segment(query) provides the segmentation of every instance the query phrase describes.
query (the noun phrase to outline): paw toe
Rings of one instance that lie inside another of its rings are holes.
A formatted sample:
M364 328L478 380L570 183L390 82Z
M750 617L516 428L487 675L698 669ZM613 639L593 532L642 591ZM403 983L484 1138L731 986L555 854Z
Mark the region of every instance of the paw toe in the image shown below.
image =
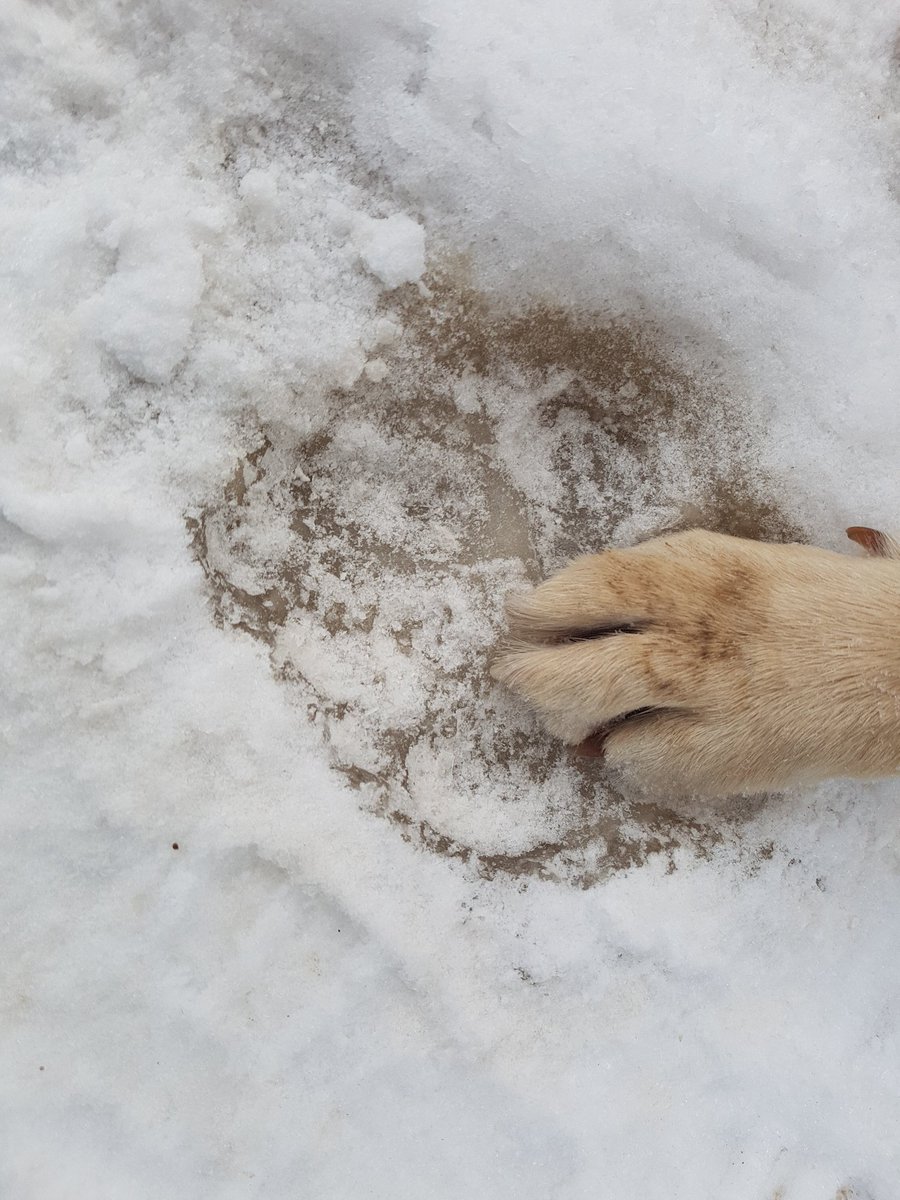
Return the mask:
M492 667L493 677L525 698L539 712L548 731L570 744L582 743L597 731L630 714L673 702L672 686L660 678L652 661L658 649L657 640L652 634L619 632L611 635L553 645L510 647L497 658Z

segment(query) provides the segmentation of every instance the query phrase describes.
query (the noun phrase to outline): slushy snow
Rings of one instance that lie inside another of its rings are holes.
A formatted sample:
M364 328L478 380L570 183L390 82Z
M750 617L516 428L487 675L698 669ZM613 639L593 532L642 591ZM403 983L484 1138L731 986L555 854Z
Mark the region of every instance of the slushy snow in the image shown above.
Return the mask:
M900 408L897 16L886 5L828 0L564 0L553 5L509 0L326 0L10 3L0 10L0 588L4 636L0 1194L23 1200L279 1197L620 1200L890 1200L900 1191L900 847L896 783L845 784L698 811L618 795L594 768L574 765L485 674L506 591L586 551L692 522L839 547L847 523L900 524Z

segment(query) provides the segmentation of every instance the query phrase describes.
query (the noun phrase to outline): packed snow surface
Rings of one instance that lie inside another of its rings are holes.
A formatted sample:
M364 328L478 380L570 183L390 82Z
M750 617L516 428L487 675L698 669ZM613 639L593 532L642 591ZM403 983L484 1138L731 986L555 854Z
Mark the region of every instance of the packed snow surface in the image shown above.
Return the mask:
M898 12L889 4L820 0L132 0L7 0L0 8L0 601L3 607L0 1194L22 1200L280 1199L891 1200L900 1193L900 821L896 781L690 808L617 794L597 767L574 765L486 675L505 593L581 552L696 523L754 536L839 546L845 524L900 525L900 208Z

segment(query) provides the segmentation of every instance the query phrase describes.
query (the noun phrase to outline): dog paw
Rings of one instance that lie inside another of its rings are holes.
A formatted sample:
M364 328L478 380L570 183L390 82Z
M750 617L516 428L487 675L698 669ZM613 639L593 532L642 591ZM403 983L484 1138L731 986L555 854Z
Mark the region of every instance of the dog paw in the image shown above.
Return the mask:
M535 707L548 731L584 753L595 755L649 787L675 793L721 794L765 790L839 773L874 773L897 750L863 749L861 738L880 734L875 709L860 712L854 653L856 580L861 567L875 587L883 566L807 547L769 545L697 530L580 558L546 582L508 602L509 639L492 664L492 675ZM859 537L872 553L885 555L892 547Z

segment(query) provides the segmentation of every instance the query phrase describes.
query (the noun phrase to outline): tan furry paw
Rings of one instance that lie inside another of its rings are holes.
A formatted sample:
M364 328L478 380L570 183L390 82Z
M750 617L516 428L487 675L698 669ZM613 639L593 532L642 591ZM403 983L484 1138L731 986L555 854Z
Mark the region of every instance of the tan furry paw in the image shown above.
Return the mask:
M698 530L582 558L507 606L509 638L493 660L492 675L535 707L548 731L584 753L599 756L657 790L714 794L766 790L837 774L870 775L892 772L900 763L900 654L894 629L900 615L900 562L886 561L898 544L884 535L854 527L849 534L879 557L862 560L800 545L769 545Z

